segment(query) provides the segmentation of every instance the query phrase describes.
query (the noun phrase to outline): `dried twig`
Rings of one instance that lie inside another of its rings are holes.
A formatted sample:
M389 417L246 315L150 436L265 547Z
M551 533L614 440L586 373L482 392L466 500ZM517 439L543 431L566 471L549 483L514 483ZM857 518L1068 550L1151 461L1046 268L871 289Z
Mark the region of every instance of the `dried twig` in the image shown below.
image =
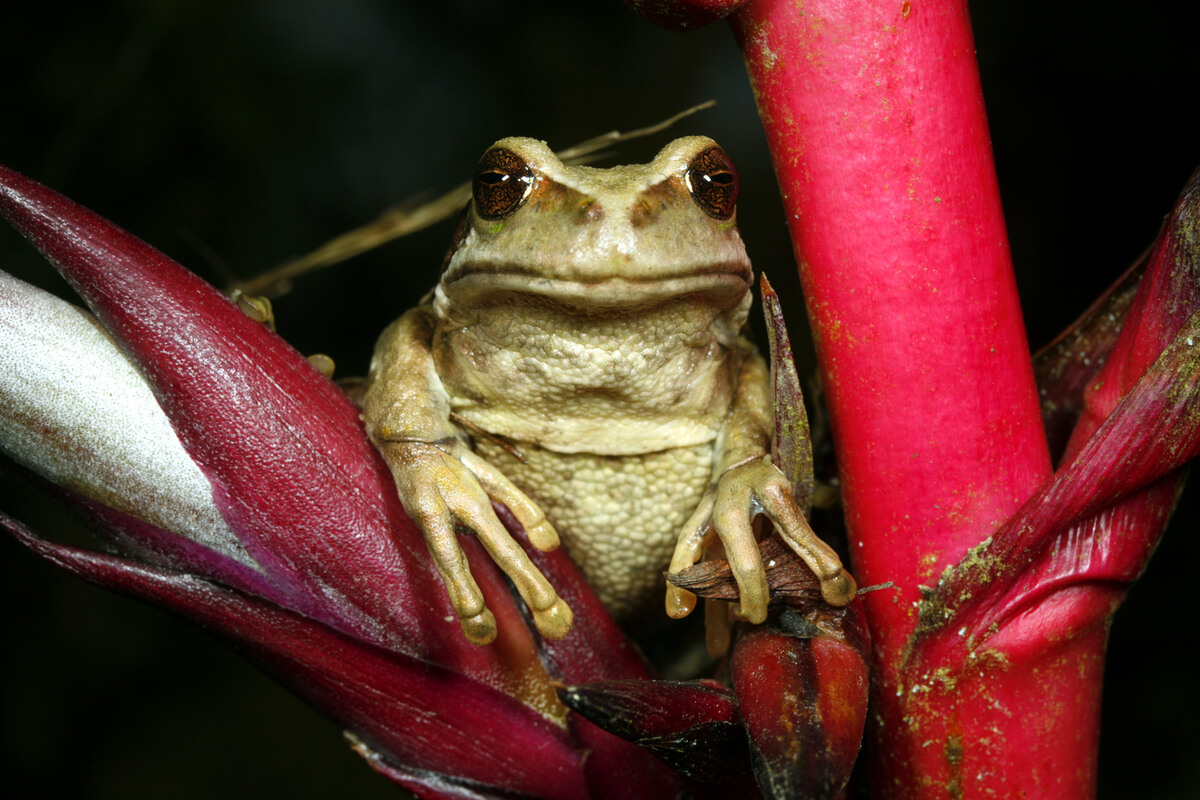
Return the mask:
M431 201L420 203L409 201L388 209L372 222L337 236L309 253L254 278L234 284L230 289L248 295L282 296L290 290L292 281L301 275L330 266L432 225L457 213L470 199L471 184L467 181ZM711 100L685 110L655 125L627 132L611 131L561 151L557 154L564 163L582 163L604 148L629 140L659 133L685 117L716 105Z
M715 106L717 101L709 100L680 112L667 119L653 125L627 132L611 131L556 153L560 160L565 164L578 163L583 159L596 153L604 148L626 141L656 134L672 126L680 120L695 113Z

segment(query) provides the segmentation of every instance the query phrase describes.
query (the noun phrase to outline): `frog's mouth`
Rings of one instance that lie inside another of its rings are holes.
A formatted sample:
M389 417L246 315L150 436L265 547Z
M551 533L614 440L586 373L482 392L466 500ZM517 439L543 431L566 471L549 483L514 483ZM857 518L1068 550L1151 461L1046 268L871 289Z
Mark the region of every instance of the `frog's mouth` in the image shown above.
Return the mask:
M739 265L714 265L711 271L694 272L686 276L634 278L623 276L597 280L553 278L514 270L490 270L457 275L440 283L439 292L456 305L499 302L505 297L531 296L566 305L624 309L661 304L668 301L688 299L720 305L735 304L750 290L750 271Z

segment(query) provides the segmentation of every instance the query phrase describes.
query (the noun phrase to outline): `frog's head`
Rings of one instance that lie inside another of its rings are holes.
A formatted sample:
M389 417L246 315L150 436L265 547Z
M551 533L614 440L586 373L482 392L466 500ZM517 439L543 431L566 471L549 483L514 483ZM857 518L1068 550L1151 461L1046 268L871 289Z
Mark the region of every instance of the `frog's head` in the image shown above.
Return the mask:
M457 305L510 293L539 295L564 303L627 308L692 293L722 304L739 301L749 290L752 272L735 220L739 178L731 160L711 138L692 136L672 141L648 164L600 168L564 165L544 143L530 138L503 138L485 152L476 171L472 198L449 254L439 293Z

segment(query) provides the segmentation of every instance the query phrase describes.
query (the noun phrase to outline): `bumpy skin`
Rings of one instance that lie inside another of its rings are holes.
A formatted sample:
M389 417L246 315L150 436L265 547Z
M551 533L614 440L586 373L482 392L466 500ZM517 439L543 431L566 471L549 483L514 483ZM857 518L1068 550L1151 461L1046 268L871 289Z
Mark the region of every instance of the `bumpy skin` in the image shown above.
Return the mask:
M661 571L695 563L715 527L742 589L741 610L752 621L766 618L766 583L749 522L759 511L787 524L783 533L817 573L833 602L849 602L855 589L836 558L807 528L780 473L769 462L770 398L765 363L741 335L751 300L751 269L731 214L714 214L691 191L716 144L700 136L671 142L650 164L601 169L563 166L544 144L525 138L499 141L480 164L518 165L522 172L483 178L518 191L519 204L498 218L486 194L468 209L439 284L431 296L384 331L376 349L363 406L366 427L392 469L404 506L423 530L468 638L483 643L495 636L495 627L455 540L455 528L471 529L520 591L544 635L564 636L571 625L570 611L503 528L490 508L491 497L509 507L539 548L552 549L562 540L606 605L619 617L640 612L662 587ZM689 612L695 599L676 591L668 595L668 612L679 617Z
M628 618L656 600L663 587L662 573L675 548L677 534L699 504L711 480L713 447L709 443L639 455L617 456L582 453L557 453L534 446L518 445L527 460L524 465L503 449L484 441L477 443L480 454L512 477L516 484L537 500L564 538L564 546L609 610L619 618Z

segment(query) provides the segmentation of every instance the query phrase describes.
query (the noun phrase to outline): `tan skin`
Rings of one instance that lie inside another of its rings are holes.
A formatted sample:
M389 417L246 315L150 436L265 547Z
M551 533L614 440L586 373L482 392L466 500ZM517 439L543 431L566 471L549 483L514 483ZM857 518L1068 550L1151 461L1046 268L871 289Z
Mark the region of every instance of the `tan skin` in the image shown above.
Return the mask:
M564 166L542 142L516 138L501 140L484 155L476 174L474 194L437 289L385 331L376 347L363 408L367 430L389 464L405 509L421 528L468 640L485 645L496 637L496 626L457 542L456 528L472 531L519 591L543 636L560 639L571 629L572 612L495 516L492 499L508 507L536 547L548 551L563 542L603 601L620 618L644 612L647 598L662 591L662 569L677 571L698 561L716 535L741 590L739 614L754 623L765 620L769 593L751 522L763 512L820 579L825 600L842 606L854 598L855 584L836 556L809 528L782 473L769 462L771 415L766 364L741 333L750 303L751 268L734 221L737 181L732 163L710 139L690 137L670 142L650 164L602 169ZM696 603L691 593L669 587L665 603L672 618L687 615Z

